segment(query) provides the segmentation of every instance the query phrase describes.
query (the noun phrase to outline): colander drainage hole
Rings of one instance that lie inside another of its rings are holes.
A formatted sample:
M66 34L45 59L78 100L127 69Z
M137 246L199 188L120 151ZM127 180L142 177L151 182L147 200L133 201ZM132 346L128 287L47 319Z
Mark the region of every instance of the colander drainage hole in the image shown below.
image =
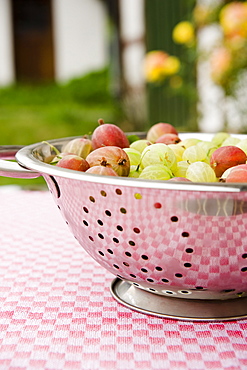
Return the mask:
M158 271L162 271L163 270L162 267L158 266L157 266L154 268Z
M99 219L98 218L97 223L101 226L103 226L103 221Z
M157 202L155 203L154 204L154 208L158 209L162 208L162 204L158 202Z
M111 212L109 210L105 210L105 214L110 217L111 217Z
M222 290L221 293L228 293L233 292L236 290L234 289L225 289L227 290Z
M239 292L236 294L240 297L245 293L243 292Z
M172 295L176 295L176 293L172 291L167 290L163 290L165 291L161 291L165 294Z
M173 216L170 218L172 222L178 222L178 217L177 216Z
M247 259L247 253L244 253L242 256L243 259Z
M144 255L142 255L141 258L145 260L148 260L148 256Z
M141 268L141 271L144 273L148 273L148 270L144 268Z
M242 268L241 269L242 272L247 272L247 267L244 267Z
M187 248L185 251L186 253L190 253L189 254L194 252L195 251L191 248Z
M119 242L119 240L118 239L114 237L113 240L117 245Z
M182 290L177 293L180 293L186 295L187 294L191 294L191 292L190 291Z
M83 220L83 224L86 226L88 226L88 222L85 220Z
M89 200L94 203L95 203L95 198L93 196L89 196Z
M123 231L123 227L121 225L117 225L116 229L117 227L117 230L122 231Z
M111 249L107 249L107 251L109 254L113 254L113 251Z
M189 237L189 233L184 231L183 233L182 231L182 235L181 233L182 237Z
M84 205L83 210L85 213L89 213L89 209L88 211L87 206L86 208Z
M162 278L161 281L165 283L169 283L169 280L165 278Z
M61 192L58 184L56 180L53 176L50 176L50 178L54 184L56 191L57 198L60 198L61 194Z
M184 263L184 267L189 268L192 266L191 263Z

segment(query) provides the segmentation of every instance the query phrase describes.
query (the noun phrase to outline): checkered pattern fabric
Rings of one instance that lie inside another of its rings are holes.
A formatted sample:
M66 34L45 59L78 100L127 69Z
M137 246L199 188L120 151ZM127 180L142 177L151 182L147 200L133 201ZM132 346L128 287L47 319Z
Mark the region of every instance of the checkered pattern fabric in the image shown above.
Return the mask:
M240 204L247 204L247 195L241 191L233 194L213 191L206 192L158 189L136 187L76 180L63 177L53 177L45 175L46 180L55 202L74 236L92 257L113 274L131 281L145 289L151 289L161 294L172 294L180 297L186 294L190 294L191 298L208 299L221 299L226 296L234 298L246 295L247 269L247 214L240 212Z
M0 191L0 369L15 370L35 369L50 370L100 369L143 370L202 370L206 369L215 370L247 370L247 320L216 322L195 322L171 320L145 315L128 309L117 302L111 296L109 287L114 276L102 267L82 249L68 228L48 191L27 191L2 187Z

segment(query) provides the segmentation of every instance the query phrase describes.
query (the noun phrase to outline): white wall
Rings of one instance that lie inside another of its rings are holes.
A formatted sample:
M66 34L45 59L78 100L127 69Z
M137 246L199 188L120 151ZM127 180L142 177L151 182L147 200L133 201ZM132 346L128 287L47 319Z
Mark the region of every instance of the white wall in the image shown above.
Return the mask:
M124 76L128 84L132 86L139 86L143 85L144 81L142 68L144 56L146 51L144 41L145 29L144 6L144 0L120 0L120 11L121 21L120 19L121 27L121 38L125 46L123 50L123 60Z
M223 130L224 122L224 115L222 110L224 102L224 95L222 89L213 82L210 75L210 65L209 60L203 59L204 60L199 60L197 70L197 86L199 99L200 103L199 106L200 118L198 123L200 131L207 132L217 132ZM217 26L212 25L212 26L205 27L205 29L198 34L198 50L204 52L209 51L213 48L220 36L219 30Z
M88 72L102 68L108 64L109 50L107 28L107 12L102 1L98 0L52 0L53 12L54 43L55 63L55 76L56 80L62 82L74 77L80 76ZM145 51L143 43L138 41L143 37L145 32L144 15L144 0L121 0L120 4L121 8L122 39L126 44L123 55L124 63L124 71L126 82L133 86L139 86L143 84L143 77L141 67L143 58ZM12 28L11 17L11 4L10 0L0 0L0 86L7 85L15 81Z
M53 0L53 14L54 34L55 56L55 63L56 79L59 81L65 81L71 78L83 75L88 72L102 68L108 63L107 28L107 21L106 10L103 3L99 0Z
M12 44L12 35L11 12L11 4L10 0L0 0L0 86L4 86L13 83L15 78L14 71L13 51Z

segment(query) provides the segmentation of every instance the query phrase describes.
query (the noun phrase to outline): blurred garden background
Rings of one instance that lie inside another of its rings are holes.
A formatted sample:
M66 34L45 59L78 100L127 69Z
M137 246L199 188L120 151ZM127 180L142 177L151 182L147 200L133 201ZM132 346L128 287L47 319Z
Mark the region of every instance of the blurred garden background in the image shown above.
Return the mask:
M160 121L172 123L179 131L214 131L226 129L239 132L247 132L246 116L247 104L246 98L247 24L247 2L223 0L178 0L174 1L152 0L70 0L69 5L67 0L0 0L0 52L3 57L0 68L0 145L26 145L40 141L63 137L90 134L96 126L99 118L103 118L105 122L115 123L125 131L145 131L153 124ZM16 183L29 186L42 185L44 180L16 180L0 177L0 185ZM214 57L214 76L209 70Z

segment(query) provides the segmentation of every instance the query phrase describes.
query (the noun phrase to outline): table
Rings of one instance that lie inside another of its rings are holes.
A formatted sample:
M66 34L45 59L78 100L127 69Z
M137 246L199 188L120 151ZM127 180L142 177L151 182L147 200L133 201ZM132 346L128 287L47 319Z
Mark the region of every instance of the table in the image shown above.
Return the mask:
M31 369L54 370L94 369L151 370L193 369L232 370L247 369L247 320L216 322L205 322L181 321L150 316L131 310L117 302L111 295L109 288L114 277L90 257L76 241L63 220L48 190L29 191L16 187L1 187L0 193L0 369L17 370Z

